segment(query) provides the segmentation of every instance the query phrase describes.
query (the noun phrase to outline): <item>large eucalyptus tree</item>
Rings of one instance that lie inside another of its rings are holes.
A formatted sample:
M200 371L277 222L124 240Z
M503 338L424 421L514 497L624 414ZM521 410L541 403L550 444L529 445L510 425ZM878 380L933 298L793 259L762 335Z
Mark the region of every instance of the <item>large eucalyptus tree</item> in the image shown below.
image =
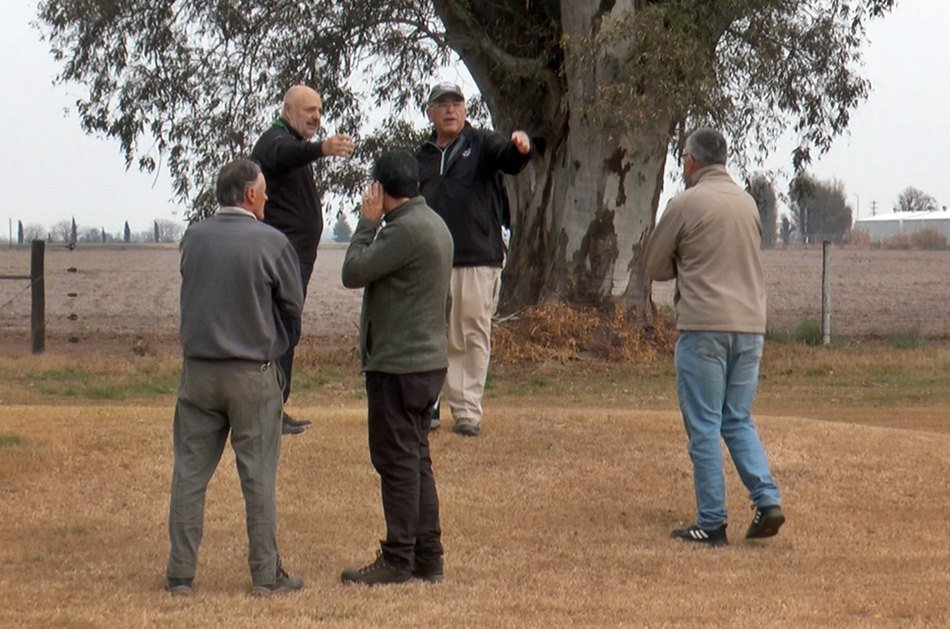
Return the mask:
M850 112L866 96L869 85L858 73L867 20L888 12L895 0L232 0L40 0L39 24L63 70L58 78L87 88L76 109L85 130L118 139L129 163L150 171L164 164L196 217L210 208L209 183L218 165L248 148L272 115L283 91L293 82L307 82L323 93L329 121L339 130L365 130L369 120L385 120L363 135L363 159L384 144L412 143L417 138L404 113L421 106L426 88L446 65L462 61L477 85L495 127L506 132L519 127L544 140L544 153L507 186L514 229L502 300L508 309L550 300L589 304L614 298L638 310L648 325L653 314L640 257L657 209L667 156L676 153L686 129L703 121L721 128L733 139L733 157L754 156L768 149L779 134L791 129L801 143L790 159L797 168L807 163L812 150L823 150L847 125ZM359 161L325 174L325 185L346 193L359 184Z

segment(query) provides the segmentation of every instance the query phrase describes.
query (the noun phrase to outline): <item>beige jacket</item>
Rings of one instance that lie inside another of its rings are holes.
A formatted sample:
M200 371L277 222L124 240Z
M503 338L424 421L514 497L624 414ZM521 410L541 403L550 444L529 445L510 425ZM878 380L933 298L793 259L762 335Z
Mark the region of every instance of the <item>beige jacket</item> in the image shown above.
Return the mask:
M761 225L755 201L731 179L724 166L714 165L699 169L693 176L693 185L670 200L649 241L645 255L647 277L655 282L676 279L675 303L678 330L764 333L766 328L766 300L760 255Z

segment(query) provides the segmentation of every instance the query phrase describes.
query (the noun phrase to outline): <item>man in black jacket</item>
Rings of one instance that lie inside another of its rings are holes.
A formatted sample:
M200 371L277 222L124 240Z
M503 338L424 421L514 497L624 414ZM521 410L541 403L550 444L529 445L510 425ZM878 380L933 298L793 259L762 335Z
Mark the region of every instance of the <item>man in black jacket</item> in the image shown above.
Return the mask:
M354 148L353 139L347 134L338 134L319 142L310 142L311 137L320 129L323 108L321 97L315 90L303 85L295 85L288 90L285 96L281 115L258 140L251 154L252 159L260 165L268 186L268 198L265 208L265 222L285 234L295 249L299 261L302 285L305 297L317 254L317 249L324 223L320 197L314 181L313 162L325 156L350 156ZM294 352L301 335L301 316L283 320L290 340L289 348L277 361L284 374L283 396L285 403L290 395ZM285 434L303 432L311 422L295 420L285 413L283 417L283 430Z
M451 83L439 83L431 89L428 100L427 114L434 127L430 139L415 153L420 166L421 191L427 202L445 221L454 239L454 256L451 283L452 306L449 323L448 369L445 386L445 398L454 418L454 432L464 436L479 435L482 416L482 400L490 356L491 318L497 306L505 250L501 229L508 226L503 195L499 181L499 173L518 174L530 160L531 142L525 131L514 131L509 139L497 132L473 128L465 121L465 99L459 87Z

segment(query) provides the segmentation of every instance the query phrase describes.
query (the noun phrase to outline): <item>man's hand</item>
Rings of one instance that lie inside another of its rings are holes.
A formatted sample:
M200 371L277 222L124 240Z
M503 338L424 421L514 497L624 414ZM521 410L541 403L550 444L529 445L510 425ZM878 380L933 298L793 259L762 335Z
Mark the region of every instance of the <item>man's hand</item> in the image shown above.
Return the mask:
M373 181L363 192L360 212L361 218L367 219L377 224L381 223L381 219L383 212L383 196L382 185L377 181Z
M519 152L523 155L527 155L531 149L531 144L529 136L523 131L517 130L512 133L511 137L511 141Z
M348 157L352 155L355 145L353 138L346 134L339 134L326 138L321 144L323 155L328 156L333 156Z

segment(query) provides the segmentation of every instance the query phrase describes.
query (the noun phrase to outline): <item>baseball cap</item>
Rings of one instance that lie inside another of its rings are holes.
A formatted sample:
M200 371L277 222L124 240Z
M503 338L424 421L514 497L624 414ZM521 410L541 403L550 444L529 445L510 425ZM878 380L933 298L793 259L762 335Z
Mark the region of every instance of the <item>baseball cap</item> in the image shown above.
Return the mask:
M442 82L433 86L430 91L427 101L428 103L432 103L441 97L448 94L452 94L456 95L463 100L465 99L464 95L458 85L450 82Z

